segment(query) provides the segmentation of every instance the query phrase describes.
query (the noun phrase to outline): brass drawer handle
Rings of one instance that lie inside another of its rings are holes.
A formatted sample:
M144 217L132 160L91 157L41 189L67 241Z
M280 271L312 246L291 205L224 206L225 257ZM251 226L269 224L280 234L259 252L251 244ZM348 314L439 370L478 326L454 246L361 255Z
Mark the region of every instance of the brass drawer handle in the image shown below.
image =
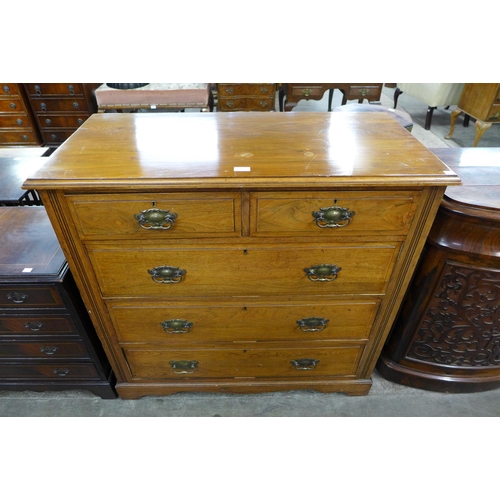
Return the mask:
M52 355L55 354L58 349L58 347L54 346L44 346L40 348L40 350L41 352L48 355Z
M366 96L369 92L369 89L363 88L364 89L360 89L359 92L362 96Z
M177 361L169 361L170 366L171 366L174 373L179 374L192 374L197 369L198 365L198 361L194 360L179 360Z
M321 318L317 317L311 317L309 318L304 318L295 322L299 325L301 331L306 332L312 332L323 331L326 327L330 319Z
M138 222L141 228L146 229L161 229L166 230L170 229L178 216L176 213L171 213L170 211L156 208L152 208L150 209L144 210L139 214L134 214L134 217Z
M160 323L166 333L171 334L179 334L188 333L193 325L193 323L186 320L180 319L173 319L171 320L167 320Z
M338 276L338 274L341 270L341 268L335 265L327 264L321 264L319 265L315 265L304 269L309 280L316 282L330 282L335 280Z
M38 322L32 321L34 322L27 322L24 327L32 331L39 331L42 329L43 325L43 323L42 322Z
M28 294L20 292L9 292L7 296L8 300L9 300L17 304L24 303L27 298L29 297Z
M226 103L227 107L231 107L230 108L234 107L234 101L231 100L227 100Z
M58 376L63 377L69 374L70 370L65 368L57 368L53 370L53 373Z
M302 358L304 359L300 359L292 360L291 363L297 370L314 370L319 362L320 360L313 359L307 358Z
M226 87L225 90L226 94L233 94L234 92L234 88L232 87Z
M268 93L268 89L269 90L267 87L263 86L260 87L260 92L263 93Z
M261 100L260 103L261 107L267 107L268 105L268 101L266 100Z
M330 206L332 207L321 208L317 211L313 211L312 214L315 220L316 225L321 228L326 228L345 227L351 222L351 218L355 215L355 212L343 207L335 206Z
M176 267L168 266L158 266L148 270L148 273L152 276L152 280L157 283L164 284L174 284L178 283L182 281L183 277L186 273L186 270L183 270Z
M312 91L312 89L302 89L302 92L301 90L302 95L306 97L310 95L311 95Z

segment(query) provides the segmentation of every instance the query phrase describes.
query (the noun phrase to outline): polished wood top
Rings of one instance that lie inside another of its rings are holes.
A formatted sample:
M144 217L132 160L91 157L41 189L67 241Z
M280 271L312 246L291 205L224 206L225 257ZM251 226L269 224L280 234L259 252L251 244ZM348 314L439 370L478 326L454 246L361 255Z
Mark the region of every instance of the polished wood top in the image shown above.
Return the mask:
M83 188L94 189L97 185L108 188L135 189L139 187L159 188L183 186L193 188L240 188L244 178L246 187L272 187L293 186L325 188L346 185L367 186L450 185L461 183L459 178L415 138L390 117L382 113L254 113L169 114L165 113L111 114L92 115L50 158L46 165L24 183L24 187L31 189Z
M495 210L500 210L500 148L490 148L473 147L469 148L436 148L430 150L459 175L463 182L463 186L451 186L446 189L445 199L464 204Z
M44 164L47 159L46 157L40 157L20 156L18 157L0 157L0 204L5 203L14 203L24 196L26 190L22 188L23 182Z

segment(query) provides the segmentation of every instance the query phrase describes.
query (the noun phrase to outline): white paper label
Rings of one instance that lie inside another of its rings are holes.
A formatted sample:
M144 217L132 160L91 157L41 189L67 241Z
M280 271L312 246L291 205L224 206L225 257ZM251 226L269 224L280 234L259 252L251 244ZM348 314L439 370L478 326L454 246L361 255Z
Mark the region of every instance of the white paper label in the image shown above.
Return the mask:
M251 171L251 167L249 166L235 166L233 170L236 172Z
M34 269L32 268L24 268L22 272L25 273L29 273Z

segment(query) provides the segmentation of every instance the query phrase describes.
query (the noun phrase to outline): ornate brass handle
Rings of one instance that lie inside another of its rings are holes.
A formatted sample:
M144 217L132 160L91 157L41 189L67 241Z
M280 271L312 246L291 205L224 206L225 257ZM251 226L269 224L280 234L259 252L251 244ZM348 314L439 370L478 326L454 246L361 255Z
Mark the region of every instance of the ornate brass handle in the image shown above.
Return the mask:
M369 89L363 88L359 90L359 92L362 96L366 96L369 92Z
M28 298L28 294L20 292L9 292L7 296L8 299L17 304L22 303Z
M320 360L313 359L307 358L304 358L300 359L292 360L291 363L297 370L314 370L319 362Z
M148 270L148 273L151 275L154 282L162 284L174 284L178 283L182 281L183 277L186 273L186 270L183 270L176 267L168 266L158 266Z
M53 371L54 374L63 377L69 374L70 369L60 368L55 368Z
M46 354L49 355L53 355L58 349L58 347L54 346L44 346L40 348L40 350L41 352Z
M312 214L318 227L323 228L328 228L345 227L351 222L351 218L355 215L355 212L343 207L335 206L330 206L332 207L321 208L317 211L313 211Z
M260 88L260 92L263 93L268 93L268 88L264 86L261 86Z
M234 92L234 88L232 87L226 87L226 93L229 94L233 94Z
M198 366L198 361L194 360L178 360L176 361L169 361L170 366L171 366L174 373L179 374L189 374L194 373Z
M227 100L226 103L227 106L230 107L234 107L234 101L230 100Z
M170 319L172 320L167 320L160 323L166 333L171 334L179 334L188 333L193 325L193 323L186 320L180 319Z
M309 318L304 318L295 322L299 325L301 331L306 332L314 332L321 331L325 329L330 319L321 318L317 317L311 317Z
M329 264L321 264L319 265L315 265L304 269L309 280L314 281L327 282L334 281L337 277L342 268L335 265Z
M38 322L32 321L34 322L27 322L24 327L32 331L39 331L43 327L43 323L42 322Z
M267 107L268 103L268 101L266 100L261 100L260 103L261 107Z
M311 95L312 91L312 89L303 89L301 92L303 96L307 97L307 96Z
M154 229L167 230L171 228L178 216L178 214L169 212L171 211L155 208L152 208L142 211L138 214L134 214L134 217L142 229Z

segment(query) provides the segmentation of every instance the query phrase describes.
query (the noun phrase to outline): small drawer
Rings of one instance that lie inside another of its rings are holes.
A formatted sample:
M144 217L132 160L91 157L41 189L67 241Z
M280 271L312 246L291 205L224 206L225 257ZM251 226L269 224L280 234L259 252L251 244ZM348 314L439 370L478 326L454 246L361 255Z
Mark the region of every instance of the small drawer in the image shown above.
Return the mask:
M0 308L18 309L47 307L56 308L64 307L64 303L55 287L26 287L3 285L0 288Z
M301 85L293 85L292 87L291 96L296 97L304 98L311 97L321 97L325 94L325 89L321 86L307 85L299 86Z
M45 99L31 99L32 106L35 112L44 114L45 113L72 112L79 113L88 111L86 101L80 98L49 98Z
M171 248L167 245L157 249L144 246L139 248L126 245L102 247L92 244L86 246L104 297L156 297L165 299L189 297L218 297L222 296L245 297L280 295L299 295L304 296L342 294L383 294L399 251L401 242L376 244L362 244L298 245L286 244L264 247L247 245L230 247L208 246L202 249L185 246Z
M221 99L218 102L218 111L271 111L275 110L275 98L271 96L267 97L247 97L231 99L227 98Z
M63 335L78 334L75 326L69 315L59 315L55 316L45 315L0 315L0 336L10 336L16 335L25 336Z
M139 238L147 240L158 238L193 238L221 236L228 237L241 235L241 202L239 193L215 194L208 193L198 194L182 193L162 194L148 193L150 194L127 195L125 199L123 195L89 196L68 196L68 202L78 231L82 238L104 239L115 238Z
M169 379L224 378L248 377L253 378L268 378L339 377L353 377L356 373L357 367L363 350L363 346L327 347L305 346L292 348L286 345L278 347L253 347L246 349L232 347L228 348L182 349L169 350L145 348L125 347L124 351L134 379L152 379L165 380Z
M269 83L263 83L259 84L218 84L217 87L219 97L254 96L267 96L274 97L276 90L276 85Z
M32 125L31 121L26 114L8 114L0 115L0 128L21 129L31 129Z
M49 379L62 382L67 380L78 379L100 379L99 373L94 364L90 363L68 363L63 362L59 363L40 363L36 364L24 363L0 363L0 377L14 379Z
M60 96L69 97L77 95L83 95L83 86L79 83L31 83L26 85L27 91L32 96L38 97L47 96Z
M16 97L20 95L18 85L14 83L0 83L0 98L3 97L9 97L16 96Z
M43 115L39 114L37 117L39 123L42 130L46 129L59 128L70 128L75 129L81 126L87 120L89 116L88 114L78 115Z
M365 99L376 100L380 99L381 89L381 85L362 85L360 86L350 86L346 98L349 99Z
M419 194L415 192L378 192L374 191L357 193L349 192L326 192L287 193L259 192L251 193L251 236L313 236L317 237L387 235L403 235L407 233L416 208Z
M0 99L0 113L12 113L16 114L21 113L25 113L26 109L22 100L17 98L18 99L14 98L10 99Z
M41 143L35 133L31 130L19 131L9 131L7 132L0 130L0 144L25 145L37 145Z
M42 135L44 143L47 145L55 144L55 145L63 143L66 140L76 131L74 130L61 130L43 131L42 129Z
M323 300L306 302L267 304L255 303L250 301L238 304L231 303L173 304L152 305L147 303L109 304L109 311L115 325L118 337L121 342L150 342L170 344L188 344L210 342L300 341L321 340L367 340L378 308L379 301L327 301Z
M62 342L58 341L54 342L49 341L41 342L0 342L0 358L17 358L26 360L30 358L36 359L40 358L47 359L68 358L87 359L91 358L83 342Z

